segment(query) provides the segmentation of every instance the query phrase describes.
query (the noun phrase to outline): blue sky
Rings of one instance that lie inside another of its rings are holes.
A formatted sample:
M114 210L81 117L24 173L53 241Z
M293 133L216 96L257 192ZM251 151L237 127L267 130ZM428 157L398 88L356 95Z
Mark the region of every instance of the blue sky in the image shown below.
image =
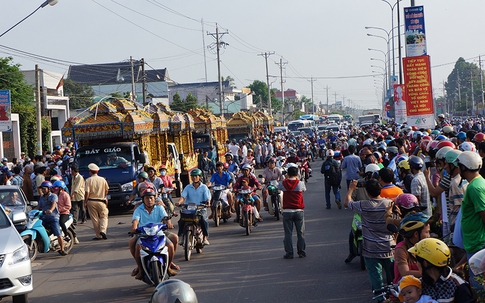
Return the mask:
M311 0L291 1L285 0L207 1L143 0L60 0L56 5L44 7L0 39L0 45L31 54L21 53L0 47L0 56L11 56L26 69L33 69L36 63L43 69L66 73L70 64L90 64L123 61L132 56L136 59L145 58L149 68L167 68L171 78L178 83L204 82L207 69L207 81L217 81L217 64L214 50L206 49L204 62L204 48L214 43L214 39L205 32L215 32L216 22L221 32L229 31L221 40L229 45L221 52L221 75L234 77L236 87L243 87L257 80L265 81L265 61L259 54L263 52L276 52L269 59L270 81L273 87L280 88L278 63L281 57L286 64L284 71L284 88L296 89L300 94L311 97L310 77L314 77L314 101L326 103L326 89L328 85L330 105L335 99L362 108L378 107L382 93L382 73L384 54L378 51L369 51L370 48L388 52L385 39L367 36L368 33L387 36L384 31L365 27L380 27L388 31L391 27L391 9L383 0ZM428 53L431 57L433 86L435 96L443 95L442 86L459 56L478 64L478 55L485 55L485 42L479 34L478 25L485 7L483 0L452 1L448 0L416 0L416 5L424 5ZM43 1L21 0L2 3L2 18L0 22L1 33L37 8ZM410 5L410 0L400 1L401 9ZM40 59L30 54L48 57ZM396 0L388 0L392 5Z

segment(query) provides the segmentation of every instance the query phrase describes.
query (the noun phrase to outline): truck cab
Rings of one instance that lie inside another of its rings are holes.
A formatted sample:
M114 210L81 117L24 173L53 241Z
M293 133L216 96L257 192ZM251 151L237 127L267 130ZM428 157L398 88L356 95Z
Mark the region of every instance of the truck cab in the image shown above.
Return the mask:
M107 143L102 145L98 145L81 147L76 151L74 162L79 168L79 172L85 179L89 177L88 165L93 162L100 168L98 175L105 178L109 185L109 191L108 198L110 207L123 206L129 198L136 183L137 176L147 159L146 155L141 151L136 143L132 142L119 142L117 143Z

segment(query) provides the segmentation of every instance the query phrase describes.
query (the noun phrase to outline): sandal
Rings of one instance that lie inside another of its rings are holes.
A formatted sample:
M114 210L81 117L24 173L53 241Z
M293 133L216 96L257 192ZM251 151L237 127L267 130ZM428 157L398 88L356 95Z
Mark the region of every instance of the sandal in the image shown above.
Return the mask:
M180 267L174 263L172 262L170 266L170 268L176 270L180 270Z
M133 270L131 274L131 276L136 276L139 272L139 268L138 267L134 269Z

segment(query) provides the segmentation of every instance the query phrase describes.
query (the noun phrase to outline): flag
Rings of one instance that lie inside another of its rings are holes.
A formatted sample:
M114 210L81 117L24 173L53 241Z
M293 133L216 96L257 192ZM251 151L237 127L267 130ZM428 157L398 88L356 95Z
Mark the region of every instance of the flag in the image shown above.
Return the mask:
M60 80L57 86L56 85L56 90L59 90L62 86L63 88L64 82L64 75L63 75Z

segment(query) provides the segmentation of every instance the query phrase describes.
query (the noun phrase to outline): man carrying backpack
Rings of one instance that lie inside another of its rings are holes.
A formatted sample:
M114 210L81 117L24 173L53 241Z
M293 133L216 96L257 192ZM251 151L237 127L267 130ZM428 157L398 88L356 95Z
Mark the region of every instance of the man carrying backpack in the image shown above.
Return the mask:
M335 196L335 201L339 209L342 207L341 202L340 189L340 185L342 178L342 174L340 162L334 159L334 150L327 150L327 159L323 163L321 169L321 173L324 174L325 185L325 189L326 209L331 209L330 192L332 188Z

